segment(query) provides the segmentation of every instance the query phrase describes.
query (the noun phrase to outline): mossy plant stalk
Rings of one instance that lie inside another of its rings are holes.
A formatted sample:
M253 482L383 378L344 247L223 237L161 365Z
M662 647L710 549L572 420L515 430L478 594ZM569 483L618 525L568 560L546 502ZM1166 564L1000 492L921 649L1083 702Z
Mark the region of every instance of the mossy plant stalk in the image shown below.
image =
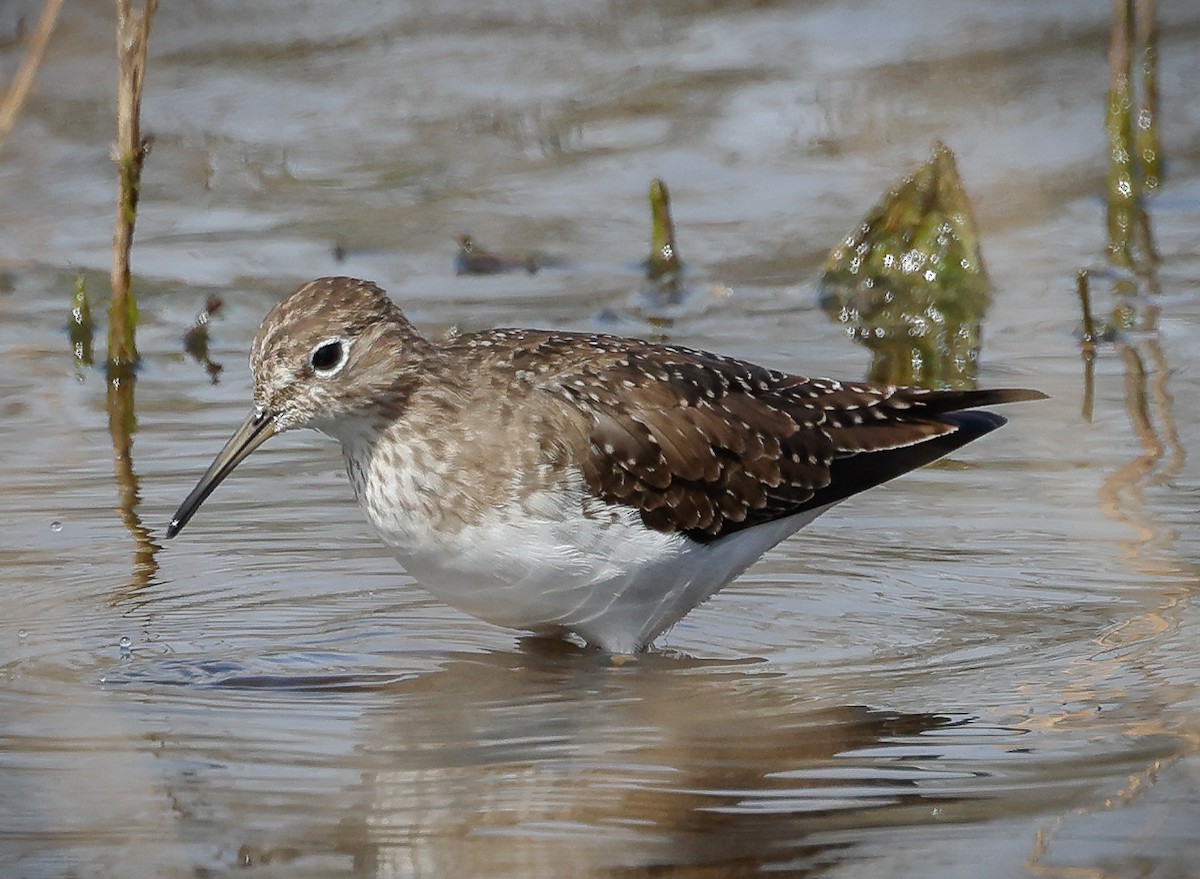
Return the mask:
M1109 159L1106 190L1107 222L1107 250L1109 262L1118 267L1146 271L1156 260L1143 199L1162 186L1162 151L1158 122L1157 49L1156 0L1115 0L1109 53L1111 80L1105 124L1108 141Z
M1133 161L1131 150L1131 117L1133 102L1131 75L1131 55L1133 0L1114 0L1114 7L1109 56L1111 77L1106 119L1109 153L1109 161L1106 191L1107 213L1107 248L1109 259L1114 265L1127 266L1131 264L1130 242L1136 198Z
M1159 95L1157 85L1158 53L1157 40L1158 34L1156 20L1157 0L1135 0L1135 35L1142 86L1141 99L1133 134L1136 158L1140 165L1143 190L1147 193L1157 190L1162 182L1162 150L1158 126Z
M73 291L70 317L68 323L68 333L77 370L81 371L85 368L93 366L93 343L95 327L90 308L84 275L80 274L76 279Z
M658 281L679 273L680 263L675 238L675 230L671 214L669 192L665 183L660 178L652 180L649 189L649 198L651 209L652 229L650 254L647 263L647 278L652 281Z
M119 72L116 154L119 186L113 244L113 264L111 277L112 297L109 310L108 369L116 382L137 363L135 336L137 319L136 300L131 288L130 256L137 213L142 171L149 144L141 133L140 116L150 28L158 0L146 0L141 15L134 14L130 0L116 0L117 21L116 26L118 66Z

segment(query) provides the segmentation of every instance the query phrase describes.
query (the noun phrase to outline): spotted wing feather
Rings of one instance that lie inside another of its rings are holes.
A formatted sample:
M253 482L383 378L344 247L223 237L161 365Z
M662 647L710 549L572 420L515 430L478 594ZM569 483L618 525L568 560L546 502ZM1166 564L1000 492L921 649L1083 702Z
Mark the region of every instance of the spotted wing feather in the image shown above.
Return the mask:
M704 543L749 527L838 501L927 463L1005 423L1002 417L983 412L960 412L963 408L1041 397L1037 392L1016 390L968 391L931 391L810 379L699 351L612 339L606 348L551 383L556 394L574 404L588 418L587 445L578 455L588 488L607 501L637 507L648 526L665 532L681 531Z

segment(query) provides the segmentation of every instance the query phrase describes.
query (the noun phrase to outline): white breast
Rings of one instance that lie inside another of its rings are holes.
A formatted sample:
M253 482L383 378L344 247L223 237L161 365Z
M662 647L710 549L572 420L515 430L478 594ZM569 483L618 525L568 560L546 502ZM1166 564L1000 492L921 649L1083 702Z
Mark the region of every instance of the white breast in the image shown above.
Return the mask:
M816 518L826 507L755 527L703 545L682 535L649 530L635 509L606 503L587 494L581 480L560 490L543 491L483 512L455 528L440 527L413 498L438 498L441 478L419 448L391 460L364 465L364 449L342 438L355 494L376 531L412 576L440 600L486 621L511 628L544 633L572 631L589 643L615 653L639 650L738 575L769 548Z

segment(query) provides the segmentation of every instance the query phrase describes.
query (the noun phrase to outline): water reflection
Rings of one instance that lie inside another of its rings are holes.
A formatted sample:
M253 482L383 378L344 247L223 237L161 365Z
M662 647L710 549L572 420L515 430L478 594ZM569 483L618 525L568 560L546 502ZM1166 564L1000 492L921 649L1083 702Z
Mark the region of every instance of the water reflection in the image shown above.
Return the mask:
M131 578L117 597L125 597L151 584L158 571L158 563L155 557L161 548L142 521L137 509L141 502L140 482L133 465L133 438L137 428L135 401L136 369L132 364L110 364L107 379L107 405L109 429L112 441L114 473L118 491L117 512L134 541Z
M1109 46L1112 77L1106 122L1110 162L1106 197L1107 257L1116 270L1100 276L1109 282L1114 305L1107 321L1093 321L1089 281L1098 275L1079 272L1079 295L1083 310L1084 418L1093 421L1096 360L1115 352L1123 366L1123 407L1138 448L1133 455L1106 475L1098 490L1099 509L1107 518L1128 530L1117 542L1121 559L1144 588L1137 589L1133 611L1119 615L1095 637L1095 651L1076 666L1074 680L1063 701L1092 700L1105 679L1118 679L1123 674L1144 681L1139 690L1172 691L1171 677L1151 658L1166 636L1180 627L1200 584L1200 568L1178 551L1179 533L1150 503L1148 490L1169 484L1183 472L1187 454L1180 439L1175 401L1169 388L1170 370L1159 329L1162 289L1159 260L1145 196L1160 186L1162 156L1157 131L1157 58L1154 3L1117 2ZM1200 752L1200 737L1192 730L1175 752L1130 774L1125 784L1104 798L1055 817L1039 830L1027 868L1036 875L1092 874L1107 873L1107 864L1143 849L1146 837L1160 837L1162 832L1128 820L1099 847L1094 844L1099 816L1119 809L1136 815L1139 801L1152 800L1161 774ZM1146 706L1130 715L1125 725L1130 735L1160 734L1174 727L1171 718ZM1131 53L1139 55L1140 83L1131 79ZM1064 711L1060 721L1081 722L1078 712ZM1123 701L1138 702L1134 692L1118 691Z
M560 737L561 757L540 760L530 747L518 747L509 755L496 754L482 767L469 757L461 767L424 767L411 759L411 749L422 745L409 726L383 727L395 735L382 755L392 767L368 780L375 798L363 812L362 841L356 864L382 875L580 875L606 867L615 875L690 875L697 866L720 875L747 874L798 862L836 864L842 844L820 844L810 837L853 811L923 805L929 811L957 798L921 789L962 774L936 771L936 745L925 754L926 765L873 754L870 769L855 762L855 752L917 743L916 736L952 724L948 718L846 708L770 720L749 739L728 716L706 722L692 713L670 717L631 717L628 750L614 755L604 745L587 755L601 741L578 730L563 734L572 721L558 716L545 735ZM506 731L478 726L478 718L459 718L483 742ZM674 703L662 707L666 713L701 707ZM858 813L855 825L870 824L871 818ZM896 761L891 774L878 764ZM829 762L843 759L848 764L840 770ZM415 731L422 738L434 730Z
M210 295L192 325L184 334L182 340L184 349L193 360L203 367L213 385L217 385L224 365L211 359L209 344L209 327L211 318L219 312L223 305L223 300L218 295Z
M1141 704L1136 692L1166 693L1176 689L1170 674L1152 659L1165 637L1180 628L1200 584L1200 568L1178 553L1178 531L1148 504L1147 490L1168 484L1182 472L1187 456L1176 425L1174 402L1167 383L1171 373L1160 341L1152 332L1132 337L1118 333L1114 344L1124 366L1123 397L1125 412L1140 449L1127 461L1107 474L1098 490L1099 508L1107 518L1127 528L1130 536L1119 539L1120 557L1144 588L1138 588L1133 610L1119 615L1094 638L1094 652L1074 665L1072 680L1063 693L1064 705L1094 702L1110 681L1128 677L1141 680L1141 685L1112 693L1123 703L1134 705L1123 725L1129 736L1167 734L1177 726L1160 706ZM1039 830L1027 868L1036 876L1093 875L1085 865L1094 863L1100 876L1116 851L1124 855L1142 850L1146 839L1160 836L1156 817L1150 829L1123 819L1120 831L1106 839L1106 848L1096 850L1094 825L1100 815L1118 810L1136 810L1139 801L1150 799L1160 778L1170 767L1200 753L1200 734L1185 733L1178 747L1131 773L1123 786L1097 800L1051 819ZM1085 408L1090 421L1091 375L1097 353L1085 351L1086 375ZM1085 708L1046 719L1055 723L1089 723ZM1138 322L1151 329L1158 313L1157 305L1147 301Z
M953 820L957 802L989 802L997 793L976 761L982 748L995 755L1022 751L1023 731L990 726L961 715L823 705L792 691L785 679L745 663L714 663L651 655L617 666L595 653L526 642L523 651L431 658L429 669L388 682L374 677L249 675L232 666L205 671L167 660L118 671L109 684L197 687L213 692L214 723L274 701L296 706L295 724L321 723L329 727L331 753L309 759L314 774L346 773L339 793L322 785L325 809L314 810L302 784L288 783L277 790L277 815L296 814L296 822L244 837L237 857L246 866L309 859L335 850L352 858L356 872L381 876L620 875L747 875L774 868L836 863L854 854L851 844L823 842L818 835L842 827L881 827L916 817ZM237 788L256 787L268 779L298 733L279 728L268 742L242 744ZM230 743L187 732L163 737L159 756L191 773ZM223 772L212 772L168 785L183 811L225 808ZM366 706L352 727L319 719L325 713L347 714L346 698ZM322 810L337 816L328 826L311 826ZM208 701L198 692L185 701ZM327 700L339 692L340 708Z

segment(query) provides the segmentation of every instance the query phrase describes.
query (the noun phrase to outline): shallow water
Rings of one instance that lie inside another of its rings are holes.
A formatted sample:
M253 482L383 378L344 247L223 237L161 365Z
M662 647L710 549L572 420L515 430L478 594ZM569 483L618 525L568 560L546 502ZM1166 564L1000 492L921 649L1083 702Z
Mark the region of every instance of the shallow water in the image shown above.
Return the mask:
M75 272L85 271L100 318L112 227L110 10L70 6L21 124L0 155L0 349L5 355L0 442L0 873L6 876L751 876L1191 876L1200 844L1200 620L1192 603L1200 569L1198 436L1200 387L1200 103L1200 15L1187 0L1161 4L1161 79L1168 184L1149 206L1158 253L1157 329L1100 349L1089 420L1076 329L1075 271L1102 267L1107 4L1002 2L408 4L398 9L214 1L164 5L155 24L144 124L154 135L134 253L142 319L132 458L116 460L102 372L75 366L64 329ZM512 323L657 334L799 371L861 378L869 359L816 305L820 260L937 137L952 147L977 210L995 296L984 326L979 384L1039 386L1053 401L1010 408L1008 427L944 462L842 505L778 549L663 638L658 652L619 665L590 652L528 640L457 614L422 593L370 535L351 499L335 446L315 434L275 439L217 491L183 535L160 550L166 520L249 406L245 350L264 311L301 279L342 272L377 279L430 331ZM635 291L650 228L644 188L655 175L670 183L682 257L707 296L666 328L638 322ZM453 276L454 236L465 231L498 250L547 252L566 264L534 275ZM225 366L215 385L179 340L212 291L226 303L213 321L211 357ZM1098 313L1109 309L1112 274L1094 281ZM1 69L9 77L21 47L4 44ZM0 14L0 43L16 27Z

